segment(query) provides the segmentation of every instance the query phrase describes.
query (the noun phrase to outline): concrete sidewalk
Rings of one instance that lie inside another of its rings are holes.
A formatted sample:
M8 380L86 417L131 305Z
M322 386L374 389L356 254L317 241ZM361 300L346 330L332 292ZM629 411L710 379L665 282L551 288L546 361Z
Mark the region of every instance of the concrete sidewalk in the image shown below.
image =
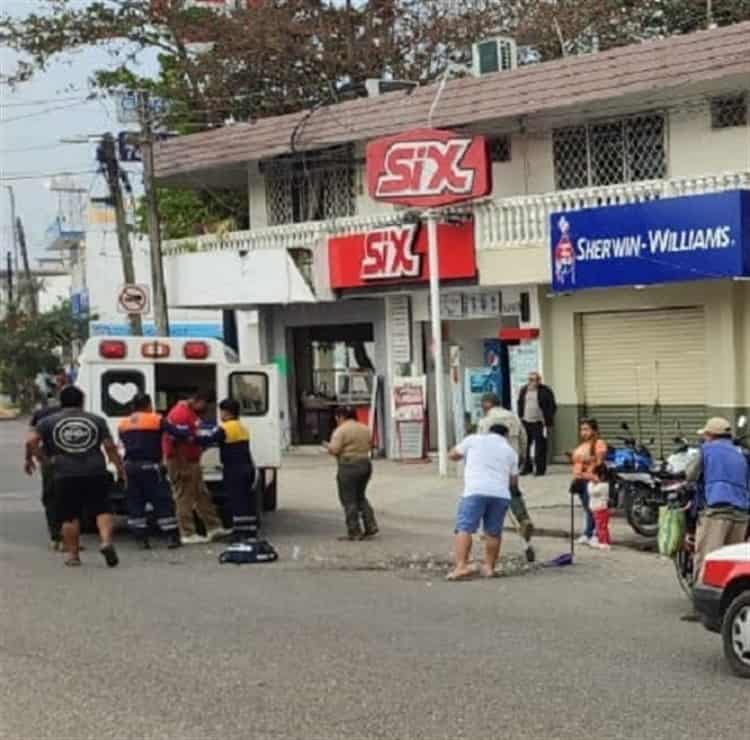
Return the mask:
M452 530L457 503L463 486L458 465L451 465L448 478L439 477L436 462L402 463L387 460L379 460L374 462L374 475L367 493L382 522L392 522L401 527ZM279 499L281 508L323 512L339 508L335 484L335 462L321 450L314 448L298 448L285 455L280 475ZM566 466L554 465L544 477L529 476L521 478L521 487L538 536L568 537L570 530L570 469ZM616 515L611 520L612 543L642 549L653 549L654 543L634 533L623 517ZM577 535L582 527L583 513L576 497L574 519Z

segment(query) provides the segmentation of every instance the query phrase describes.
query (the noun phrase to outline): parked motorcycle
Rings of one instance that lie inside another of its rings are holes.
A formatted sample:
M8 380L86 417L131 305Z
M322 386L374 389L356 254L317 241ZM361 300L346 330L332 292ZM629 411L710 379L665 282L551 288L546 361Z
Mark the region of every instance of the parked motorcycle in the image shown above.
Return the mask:
M658 509L666 503L665 484L670 484L683 478L691 458L698 452L697 448L691 448L684 436L674 437L675 451L660 465L655 460L649 448L632 434L627 423L623 422L621 427L628 435L618 438L624 446L609 449L607 463L612 473L610 499L612 508L623 507L629 524L635 532L645 537L655 537L658 532ZM653 438L648 444L654 444Z

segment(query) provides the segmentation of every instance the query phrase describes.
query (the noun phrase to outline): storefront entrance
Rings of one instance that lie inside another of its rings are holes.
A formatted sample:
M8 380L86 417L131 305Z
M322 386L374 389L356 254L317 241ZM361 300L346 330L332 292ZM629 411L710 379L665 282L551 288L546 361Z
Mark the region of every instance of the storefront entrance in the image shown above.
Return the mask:
M344 404L356 406L360 420L368 422L375 375L374 357L375 351L373 323L358 323L356 324L295 327L288 329L293 357L293 372L290 376L290 391L293 399L290 408L292 415L292 444L318 444L329 439L334 427L333 415L336 406Z

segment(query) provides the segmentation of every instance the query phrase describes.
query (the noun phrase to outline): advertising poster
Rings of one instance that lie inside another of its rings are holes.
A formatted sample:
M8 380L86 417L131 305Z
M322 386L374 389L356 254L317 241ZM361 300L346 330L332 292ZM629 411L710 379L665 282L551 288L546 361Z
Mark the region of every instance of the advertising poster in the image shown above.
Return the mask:
M484 340L483 348L484 352L484 365L491 371L490 376L493 386L491 390L485 391L495 393L502 402L503 396L502 345L501 340L495 338Z
M539 370L538 364L539 360L538 351L538 343L535 341L521 343L520 345L509 347L509 357L511 390L512 410L517 414L517 401L520 390L527 382L529 373L533 371Z
M395 458L401 460L421 460L424 456L426 390L427 380L425 375L415 377L403 377L395 379L392 386L392 417L395 430L394 438Z
M482 416L481 399L482 395L489 392L498 393L498 388L496 382L497 375L493 369L488 367L483 367L479 368L465 368L465 381L464 385L465 393L465 411L469 414L471 424L476 425Z
M464 384L462 365L462 350L460 346L453 344L450 348L450 387L454 437L455 443L459 442L466 436L465 417Z

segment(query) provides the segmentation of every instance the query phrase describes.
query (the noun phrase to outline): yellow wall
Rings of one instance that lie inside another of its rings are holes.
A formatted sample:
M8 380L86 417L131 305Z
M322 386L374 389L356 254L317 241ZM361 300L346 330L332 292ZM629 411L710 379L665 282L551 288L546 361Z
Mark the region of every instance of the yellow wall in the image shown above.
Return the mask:
M547 297L542 303L542 335L544 350L544 372L548 381L554 388L560 404L580 404L577 382L579 369L576 359L576 314L595 311L636 310L656 308L703 306L705 310L707 371L706 404L715 407L737 407L748 403L750 356L750 286L722 281L649 288L644 290L624 289L593 290L567 296Z

